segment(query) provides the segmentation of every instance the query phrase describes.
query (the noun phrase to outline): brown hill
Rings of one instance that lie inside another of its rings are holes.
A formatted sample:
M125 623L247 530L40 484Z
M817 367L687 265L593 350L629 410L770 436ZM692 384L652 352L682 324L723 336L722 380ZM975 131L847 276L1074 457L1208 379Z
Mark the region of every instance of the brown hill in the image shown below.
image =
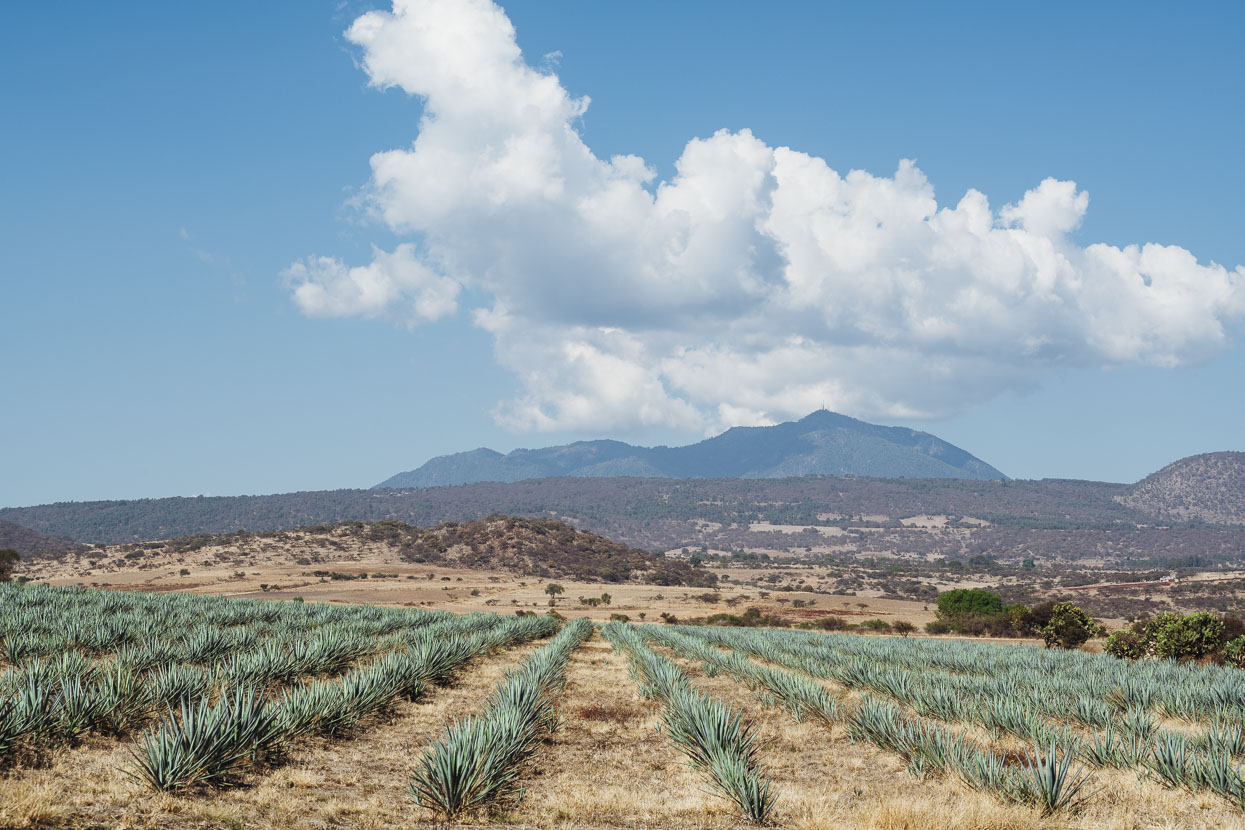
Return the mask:
M1217 452L1188 457L1170 464L1139 482L1117 499L1123 504L1153 516L1171 520L1186 521L1192 520L1221 524L1245 524L1245 452Z
M403 556L413 561L580 580L612 582L644 582L652 584L712 587L717 579L714 574L609 540L602 536L577 529L563 521L496 515L463 523L446 522L403 543L401 549ZM372 533L400 523L381 522Z
M109 556L141 568L146 558L214 550L243 564L259 559L285 558L308 565L336 558L333 552L370 551L372 556L387 556L394 560L479 570L491 570L548 578L611 583L631 582L696 587L713 587L718 579L712 572L625 545L557 520L496 515L463 523L447 522L427 530L398 521L361 522L353 521L305 527L290 531L236 532L221 534L203 534L161 541L133 543L109 548Z
M0 520L0 549L14 549L24 558L61 553L88 547L76 541L46 535L9 521Z

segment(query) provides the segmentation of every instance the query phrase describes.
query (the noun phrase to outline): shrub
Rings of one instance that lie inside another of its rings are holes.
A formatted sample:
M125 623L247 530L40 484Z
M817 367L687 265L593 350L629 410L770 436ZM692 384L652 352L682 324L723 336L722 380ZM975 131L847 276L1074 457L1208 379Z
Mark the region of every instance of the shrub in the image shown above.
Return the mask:
M712 625L742 627L775 626L783 626L787 624L786 620L780 617L763 614L757 607L749 607L741 616L728 613L716 613L705 618L705 624Z
M951 625L946 620L938 619L926 624L925 629L927 633L935 635L951 633Z
M861 627L880 632L891 630L891 625L887 621L880 619L871 619L861 622Z
M1025 620L1029 615L1030 609L1023 605L1018 604L1005 606L1002 611L1002 614L1007 617L1010 627L1018 634L1022 634L1026 633Z
M1088 615L1085 611L1072 603L1065 602L1053 605L1049 620L1040 631L1046 647L1076 648L1100 632L1100 628Z
M897 620L891 626L894 631L902 637L906 637L914 631L916 630L916 626L908 620Z
M1231 640L1223 646L1222 653L1225 662L1238 668L1245 668L1245 634Z
M1245 634L1245 621L1239 617L1225 614L1219 617L1224 626L1222 637L1224 644Z
M966 613L947 619L951 632L972 636L1015 637L1019 633L1013 625L1010 617L1004 613L987 614L977 613Z
M1146 643L1143 637L1131 629L1122 629L1111 634L1104 645L1104 651L1109 654L1118 658L1135 660L1140 659L1146 655Z
M1003 608L1002 600L999 595L980 589L953 589L939 595L937 600L938 612L941 616L955 616L972 613L979 614L997 614L1002 612Z
M1053 600L1047 600L1028 609L1020 616L1018 630L1022 633L1028 635L1038 635L1051 621L1056 604Z
M1196 612L1185 616L1174 613L1165 613L1148 620L1135 623L1130 629L1116 632L1109 637L1105 647L1106 652L1120 658L1137 659L1152 657L1179 659L1196 659L1216 654L1224 644L1225 621L1205 612Z
M1161 616L1166 618L1157 628L1154 637L1154 649L1156 656L1176 658L1196 658L1205 656L1217 650L1221 646L1224 627L1223 621L1208 612L1196 612L1185 617L1173 614Z

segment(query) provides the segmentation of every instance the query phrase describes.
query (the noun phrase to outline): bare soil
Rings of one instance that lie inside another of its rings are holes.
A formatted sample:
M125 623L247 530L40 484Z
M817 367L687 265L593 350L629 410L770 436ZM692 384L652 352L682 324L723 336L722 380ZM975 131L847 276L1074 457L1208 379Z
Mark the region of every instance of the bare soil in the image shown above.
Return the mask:
M523 773L523 799L453 825L441 824L431 812L417 806L406 792L408 774L420 752L450 720L478 710L491 689L536 647L534 643L470 664L451 687L433 690L423 702L398 704L390 716L367 723L352 739L307 741L295 747L287 763L248 775L237 788L159 795L126 776L127 743L102 737L57 754L45 767L12 769L0 776L0 828L125 828L129 830L347 828L362 830L485 825L526 829L609 830L616 828L721 830L749 827L659 730L661 712L654 702L640 700L623 658L598 636L573 653L559 707L563 721ZM724 676L706 677L693 662L678 661L700 689L743 709L755 726L766 774L774 781L778 796L774 825L795 830L957 828L978 830L1219 828L1245 830L1243 816L1217 797L1170 790L1130 773L1094 771L1098 793L1082 813L1049 817L969 790L951 779L917 780L895 755L849 741L842 728L797 722L780 708L762 706L743 685Z

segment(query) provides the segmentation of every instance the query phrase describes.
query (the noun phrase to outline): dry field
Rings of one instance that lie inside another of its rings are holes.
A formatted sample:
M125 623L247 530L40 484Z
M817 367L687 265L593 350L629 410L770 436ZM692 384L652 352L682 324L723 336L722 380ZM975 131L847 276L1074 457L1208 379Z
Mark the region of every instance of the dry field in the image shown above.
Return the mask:
M429 688L413 701L399 700L345 735L301 737L279 765L246 769L225 790L201 786L161 793L132 776L133 735L112 738L92 731L83 739L0 770L0 828L360 828L491 826L523 828L738 828L753 826L690 764L664 731L661 704L641 697L624 656L597 634L571 653L556 705L562 726L544 739L521 775L523 797L450 824L416 803L407 790L413 768L450 722L478 712L491 691L542 646L537 640L472 659L445 684ZM777 798L770 824L791 828L1120 828L1245 828L1242 812L1214 793L1167 787L1154 775L1135 769L1093 769L1094 796L1083 808L1050 816L969 787L953 775L916 778L899 755L849 737L845 724L798 720L742 683L654 643L654 650L683 670L696 690L736 708L755 729L762 773L772 781ZM496 612L513 620L515 611L548 611L544 581L507 574L417 565L400 560L387 546L361 544L344 549L257 545L245 551L217 548L132 559L119 548L100 549L68 561L27 563L25 576L54 585L82 584L116 590L330 603L341 609L351 603L454 612ZM924 623L934 617L921 603L830 595L810 590L777 592L752 583L764 570L719 569L726 581L715 597L701 589L566 582L556 607L562 615L604 621L616 614L654 623L664 614L685 618L753 606L797 620L837 613L853 621L876 618ZM1022 758L1032 747L973 725L955 724L949 728L995 750ZM813 679L851 712L862 704L862 692L827 679ZM1189 724L1160 717L1160 730L1188 734ZM818 587L817 571L797 568L788 576ZM312 572L370 575L366 580L323 579ZM577 599L611 594L611 604L588 607Z
M320 537L307 536L295 543L251 539L240 548L210 547L187 553L145 553L141 559L127 559L125 549L115 546L56 559L24 563L21 573L36 582L124 590L193 592L240 598L374 604L463 612L481 612L548 611L547 580L510 574L405 562L389 545L351 540L340 548L326 545ZM560 613L602 621L621 613L636 621L659 621L663 613L683 619L723 612L739 613L750 606L797 622L833 614L852 622L878 618L891 622L904 619L920 627L934 619L930 604L874 597L833 595L819 592L829 579L828 569L800 567L714 568L723 582L717 591L695 588L557 580L564 588L555 605ZM809 590L776 590L756 583L770 573L797 586L802 579ZM316 571L353 575L368 574L367 580L344 580L312 575ZM608 592L611 604L594 606L579 604L578 597L594 598Z
M43 767L12 769L0 778L0 827L195 828L383 828L489 826L532 828L733 828L748 826L659 731L658 704L640 699L623 659L598 635L573 652L557 707L564 720L523 773L524 796L520 804L483 814L461 824L444 824L406 795L407 776L418 753L439 734L446 721L476 711L489 691L537 647L529 643L477 661L459 673L455 682L414 703L404 702L348 739L316 740L300 744L284 766L247 775L234 788L162 795L127 777L127 742L94 736L80 747L59 751ZM776 826L814 830L820 828L990 828L1245 828L1240 812L1213 796L1176 792L1127 772L1095 771L1096 785L1102 788L1082 813L1044 818L1032 808L1009 805L948 780L916 780L896 756L848 740L843 729L795 721L779 707L762 707L743 685L722 676L707 677L691 662L676 660L700 691L739 707L755 725L766 773L775 783L779 803L772 820Z

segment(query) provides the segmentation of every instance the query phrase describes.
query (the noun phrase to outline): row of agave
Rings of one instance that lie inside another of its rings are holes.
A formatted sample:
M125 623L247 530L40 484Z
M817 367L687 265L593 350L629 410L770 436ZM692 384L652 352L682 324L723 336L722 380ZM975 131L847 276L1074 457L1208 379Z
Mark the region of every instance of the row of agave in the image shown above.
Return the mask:
M7 642L38 640L40 657L25 656L0 673L0 766L23 756L74 741L88 731L117 735L131 733L160 713L185 701L213 698L223 689L251 688L268 693L305 677L332 677L369 655L407 650L407 643L436 637L440 633L471 633L495 627L499 618L490 614L456 615L446 613L299 603L269 603L195 596L125 593L0 583L0 624L8 627ZM186 626L156 639L126 640L109 656L71 645L66 631L79 630L87 624L133 632L152 620L151 631L160 630L171 619ZM12 624L31 619L32 631L13 635Z
M720 629L688 628L677 630L643 627L641 634L670 648L676 655L703 662L710 670L722 670L752 686L760 679L794 717L800 719L807 700L828 697L834 703L821 706L823 723L842 723L852 741L867 742L903 757L911 773L921 778L954 774L974 789L989 792L1008 801L1034 805L1046 814L1080 805L1093 794L1085 791L1090 778L1083 768L1071 772L1072 753L1060 750L1056 742L1034 743L1034 754L1020 763L1009 763L1007 757L975 742L965 734L907 715L900 707L889 701L865 695L858 706L845 706L823 686L809 679L784 670L755 664L737 652L722 652L708 643Z
M207 665L182 664L172 659L155 662L125 660L123 654L102 662L91 661L78 651L64 651L55 658L31 660L0 675L0 722L0 762L23 748L37 750L72 741L91 729L106 734L124 734L143 724L162 708L186 698L200 698L218 688L245 685L260 688L292 682L301 677L337 674L362 656L394 648L396 643L368 639L335 625L285 644L268 639L244 653L235 653Z
M1117 712L1138 708L1189 722L1205 721L1213 716L1245 720L1245 673L1231 667L1176 662L1171 660L1123 661L1109 655L1059 649L1044 650L965 641L935 641L899 638L865 638L842 635L811 635L800 632L785 632L774 639L831 663L859 658L873 665L883 664L937 678L941 684L955 678L966 693L988 693L993 690L1012 696L1026 694L1035 696L1046 715L1067 720L1071 715L1060 702L1067 700L1094 701L1094 708L1083 710L1092 718L1107 719Z
M1148 769L1166 783L1195 791L1210 790L1239 806L1245 803L1245 768L1232 760L1245 754L1245 732L1239 720L1217 707L1207 714L1209 727L1190 736L1160 729L1152 713L1137 701L1122 711L1116 704L1103 714L1104 703L1092 698L1061 701L1068 710L1057 727L1049 721L1050 701L1036 700L1024 685L983 680L969 689L954 682L959 676L905 669L886 663L873 664L857 654L836 662L820 660L799 645L808 637L786 633L719 629L688 629L703 639L812 676L833 679L845 686L879 692L935 720L979 724L997 735L1008 734L1039 746L1058 747L1065 758L1078 757L1093 766ZM1002 659L1021 649L996 646ZM1183 759L1182 763L1168 762L1171 757Z
M1091 778L1082 765L1076 772L1071 772L1072 752L1060 752L1057 743L1035 744L1032 756L1013 763L1006 756L979 745L965 735L908 715L893 703L865 695L857 708L845 712L849 735L853 740L870 742L883 749L895 752L905 759L911 773L920 777L953 774L973 789L990 793L1008 801L1036 806L1045 815L1083 805L1094 793L1085 790Z
M368 716L382 712L399 698L415 699L429 683L441 681L471 658L494 649L551 634L558 624L547 618L494 618L496 624L481 630L468 620L475 630L455 630L450 620L413 636L403 651L392 651L335 679L320 680L287 689L276 699L254 686L241 684L212 696L184 700L132 746L133 776L161 791L179 789L198 784L217 785L227 783L241 768L278 759L292 740L311 734L340 736L354 729Z
M1091 743L1080 736L1076 727L1094 728L1119 725L1125 740L1147 741L1159 728L1154 714L1139 702L1121 710L1093 698L1054 698L1052 689L1036 690L1005 675L988 678L905 667L881 660L874 661L858 654L843 656L804 635L789 637L775 632L744 634L718 629L705 632L704 636L720 644L817 677L832 679L847 687L872 689L913 707L919 714L940 720L978 724L994 732L1044 744L1053 740L1088 758ZM1217 709L1208 714L1221 737L1230 732L1241 734L1240 721ZM1003 656L1020 649L998 647ZM1243 738L1232 746L1245 746Z
M627 657L632 677L644 698L658 700L662 706L662 716L667 735L688 758L693 767L706 773L716 788L729 799L752 821L764 823L775 808L776 796L771 781L762 774L759 762L759 751L751 724L744 721L742 712L693 688L687 675L672 662L652 650L635 628L625 623L614 622L604 627L603 633L617 651Z
M148 648L169 661L207 662L251 647L259 638L285 640L329 626L340 626L369 637L403 632L445 618L443 612L305 603L276 603L188 594L119 593L74 587L22 586L15 583L0 583L0 660L16 666L30 659L44 658L72 650L97 656Z
M645 626L637 629L645 639L668 647L681 657L702 661L709 676L721 672L744 683L762 698L772 696L800 723L810 717L830 726L838 719L839 699L822 685L808 678L753 662L738 652L725 652L714 648L702 639L677 630Z
M525 764L531 759L544 736L554 731L559 723L553 704L564 685L566 668L572 652L593 635L594 627L588 620L581 618L570 622L549 642L532 654L517 671L509 673L488 699L481 713L450 723L440 737L424 751L410 776L409 791L416 803L449 819L484 808L492 803L518 800L522 794L520 779Z

